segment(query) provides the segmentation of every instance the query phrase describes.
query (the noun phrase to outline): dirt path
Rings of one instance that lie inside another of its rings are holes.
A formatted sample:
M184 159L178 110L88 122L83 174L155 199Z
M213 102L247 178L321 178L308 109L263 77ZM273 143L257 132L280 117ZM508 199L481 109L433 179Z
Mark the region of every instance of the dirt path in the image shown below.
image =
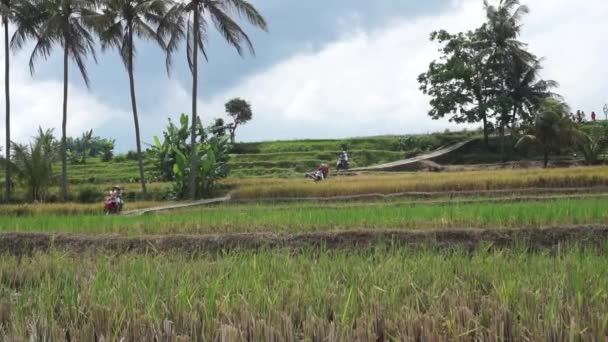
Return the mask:
M9 233L0 234L0 254L6 253L20 255L26 255L36 251L47 252L51 249L75 253L109 252L116 253L155 253L173 251L188 253L203 253L236 250L252 250L272 248L286 248L295 250L305 248L340 249L346 248L359 250L383 243L392 246L429 246L439 248L474 248L478 246L487 246L506 247L523 244L530 249L554 247L564 243L575 242L581 245L604 245L608 239L608 225L590 225L586 226L562 226L539 229L460 229L415 231L405 230L332 232L301 234L278 234L266 233L211 235L161 235L130 237L115 235L41 234Z
M208 199L191 202L173 204L162 206L126 211L121 214L126 215L130 215L134 216L147 214L157 212L167 211L172 210L202 206L212 204L222 203L230 201L231 197L229 195L221 198Z
M453 152L478 139L479 138L474 138L458 143L427 153L411 158L383 164L365 167L351 169L350 171L356 172L363 171L399 171L406 170L412 167L421 162L433 159L447 154Z

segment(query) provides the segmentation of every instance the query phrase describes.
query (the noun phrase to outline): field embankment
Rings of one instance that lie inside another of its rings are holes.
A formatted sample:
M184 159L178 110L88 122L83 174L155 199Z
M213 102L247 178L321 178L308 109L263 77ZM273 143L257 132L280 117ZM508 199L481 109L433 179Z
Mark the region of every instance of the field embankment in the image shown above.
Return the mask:
M380 247L384 245L396 248L409 247L446 248L473 248L481 246L491 246L497 248L521 245L531 249L554 247L564 244L593 245L603 246L608 239L608 225L588 226L552 227L536 229L461 229L410 231L406 230L376 231L353 230L344 232L323 232L303 234L279 234L267 233L200 235L155 235L132 237L113 235L100 235L4 233L0 234L0 254L31 254L35 252L63 251L88 254L101 252L120 253L160 253L164 252L199 253L211 253L246 250L283 249L298 250L312 248L324 250L339 249L363 249Z

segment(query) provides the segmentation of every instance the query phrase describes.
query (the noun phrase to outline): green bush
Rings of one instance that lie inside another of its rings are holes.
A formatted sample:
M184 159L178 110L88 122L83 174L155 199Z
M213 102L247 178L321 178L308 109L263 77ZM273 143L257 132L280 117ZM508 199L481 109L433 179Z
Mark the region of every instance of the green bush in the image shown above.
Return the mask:
M80 189L79 189L77 197L78 202L85 203L94 203L99 202L103 200L103 193L99 190L93 187L87 186L89 187L84 187Z

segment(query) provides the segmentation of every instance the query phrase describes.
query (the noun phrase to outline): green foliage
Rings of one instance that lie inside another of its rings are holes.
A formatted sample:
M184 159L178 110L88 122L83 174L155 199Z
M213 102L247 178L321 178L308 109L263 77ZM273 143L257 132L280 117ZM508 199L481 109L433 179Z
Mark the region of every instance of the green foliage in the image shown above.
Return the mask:
M80 203L96 203L102 201L104 195L102 191L101 191L97 188L91 186L88 186L81 188L78 190L77 201Z
M112 160L114 156L113 152L115 145L115 140L113 139L104 139L101 141L100 152L99 150L100 154L101 161L106 162L108 162Z
M137 151L135 151L131 150L127 152L126 157L127 160L136 161L140 158L139 157Z
M235 142L235 134L237 127L251 120L253 115L252 111L251 106L248 102L244 100L239 98L235 98L226 103L225 106L226 113L233 118L233 122L227 126L230 133L230 140L233 145Z
M544 156L544 166L546 167L548 163L548 157L551 152L559 152L561 148L571 145L575 140L577 134L575 126L569 117L569 109L565 104L553 99L544 99L540 104L534 119L534 124L529 130L528 134L522 137L517 143L515 147L518 149L526 149L533 145L539 146L543 152Z
M413 150L424 151L428 151L433 150L440 146L440 142L435 135L410 135L404 137L399 140L400 146L403 151L409 151Z
M11 168L18 179L28 190L28 199L34 201L45 201L48 190L53 181L53 173L52 166L57 156L57 144L50 129L45 131L39 128L37 137L35 137L33 142L28 145L24 145L13 143L12 148L12 158L10 164ZM3 163L7 161L2 159Z
M598 123L592 125L587 128L582 128L576 132L575 140L578 147L585 159L585 162L589 165L597 164L600 155L608 146L608 123Z
M180 116L180 125L176 126L170 119L166 130L163 134L163 142L157 137L153 138L155 142L150 151L151 155L161 170L161 177L172 182L171 197L178 199L186 198L188 194L192 160L191 159L192 151L189 142L190 128L188 124L189 118L185 113ZM199 118L196 130L196 154L198 167L196 180L197 188L197 195L210 194L217 180L226 177L228 172L227 163L229 157L228 153L230 146L226 137L218 136L209 136L202 126Z

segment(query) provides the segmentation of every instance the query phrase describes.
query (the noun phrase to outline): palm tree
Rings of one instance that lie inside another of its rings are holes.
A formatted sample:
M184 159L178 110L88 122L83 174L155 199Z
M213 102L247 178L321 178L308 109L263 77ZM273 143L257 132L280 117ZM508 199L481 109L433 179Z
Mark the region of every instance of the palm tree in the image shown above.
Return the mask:
M491 69L497 78L501 80L494 91L496 96L496 104L500 131L501 149L501 160L504 160L504 144L505 126L511 119L509 113L514 105L512 100L509 96L506 82L511 72L511 67L516 60L525 63L530 63L536 60L535 56L526 50L526 44L517 40L520 34L522 17L529 12L529 7L520 4L520 0L500 0L498 6L489 5L488 0L484 0L487 20L480 33L481 37L482 56L484 56L486 68Z
M97 22L97 29L100 30L99 36L104 50L110 47L116 48L119 52L129 76L130 92L135 131L141 185L142 193L146 194L146 188L140 136L140 132L135 90L135 85L133 67L133 61L136 50L134 44L134 36L158 42L160 46L164 48L163 40L149 24L158 24L163 20L166 10L166 0L107 0L103 3L104 9Z
M68 62L70 57L77 66L86 86L90 86L89 79L84 59L90 54L96 62L94 39L89 31L92 26L91 20L94 16L94 2L89 0L35 0L34 4L42 16L42 21L36 35L37 41L30 58L30 70L33 74L36 59L40 57L47 59L55 45L59 45L63 50L63 102L62 133L60 153L62 166L61 181L61 197L63 201L67 201L67 140L66 136L68 101L68 73L69 69Z
M569 109L567 105L554 99L548 98L541 101L534 119L534 123L528 134L519 139L514 148L520 149L535 145L539 146L543 154L543 166L547 167L549 154L553 151L559 150L562 146L569 146L577 136L577 132L572 120L568 117Z
M197 101L198 87L198 54L199 50L207 60L205 48L209 19L227 42L234 47L239 55L244 56L243 45L249 48L251 53L255 54L252 42L247 34L229 14L235 14L246 18L249 23L263 30L267 30L267 24L262 15L246 0L185 0L185 2L179 2L169 10L164 24L159 27L159 35L171 34L167 46L167 68L171 66L171 55L177 48L180 40L186 36L187 58L192 75L192 110L191 133L191 145L190 186L190 198L197 198L197 171L198 165L196 155L197 151L196 146Z
M11 152L10 107L10 68L9 25L14 24L17 28L15 33L12 39L18 39L24 35L30 34L34 34L36 27L37 11L35 7L32 3L26 0L0 0L0 15L4 32L5 79L5 133L6 145L5 158L7 162L5 165L5 200L10 202L11 192L11 170L10 166Z
M11 144L13 159L9 161L5 159L1 160L7 168L11 169L15 173L17 177L28 189L32 201L44 201L48 188L52 182L53 178L52 165L56 157L54 137L51 130L44 131L39 127L38 136L34 138L34 142L28 145L23 145L12 142Z
M512 65L510 77L506 80L509 91L509 96L513 103L513 110L511 120L512 129L515 130L518 115L524 121L529 122L531 119L531 115L534 108L538 106L541 100L545 98L553 98L561 100L560 96L550 90L559 86L557 82L552 80L544 80L540 79L541 64L542 60L536 60L529 64L517 58Z

